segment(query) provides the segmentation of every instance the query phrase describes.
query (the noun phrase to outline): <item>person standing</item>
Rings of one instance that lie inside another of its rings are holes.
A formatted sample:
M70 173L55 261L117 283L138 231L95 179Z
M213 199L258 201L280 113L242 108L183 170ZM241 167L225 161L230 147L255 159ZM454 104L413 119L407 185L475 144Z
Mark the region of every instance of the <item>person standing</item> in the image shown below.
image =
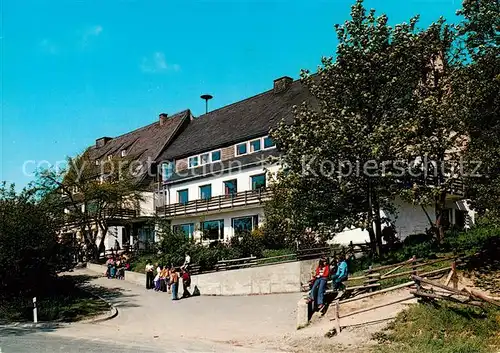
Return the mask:
M148 262L145 268L146 276L146 289L153 289L154 287L154 269L153 265L149 262Z
M172 293L172 300L178 300L178 290L179 280L179 276L174 267L173 266L170 272L170 281Z
M191 296L191 295L188 289L190 287L191 281L191 277L189 273L189 272L184 269L182 271L183 289L183 293L181 298L187 298Z

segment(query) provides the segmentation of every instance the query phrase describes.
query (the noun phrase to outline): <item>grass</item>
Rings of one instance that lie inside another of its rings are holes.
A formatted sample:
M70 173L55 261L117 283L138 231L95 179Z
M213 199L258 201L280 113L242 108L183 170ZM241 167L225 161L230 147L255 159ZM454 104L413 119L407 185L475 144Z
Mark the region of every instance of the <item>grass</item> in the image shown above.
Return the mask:
M500 349L500 311L491 308L484 310L474 307L442 302L438 304L427 303L415 305L400 313L395 320L385 330L374 335L374 339L378 340L379 344L373 347L373 353L483 353L497 353Z
M96 316L109 310L109 305L76 285L75 279L70 276L63 276L52 280L51 283L44 283L44 288L37 293L37 303L38 321L44 321L72 322ZM25 322L33 322L33 294L22 296L9 296L3 295L0 299L0 323Z

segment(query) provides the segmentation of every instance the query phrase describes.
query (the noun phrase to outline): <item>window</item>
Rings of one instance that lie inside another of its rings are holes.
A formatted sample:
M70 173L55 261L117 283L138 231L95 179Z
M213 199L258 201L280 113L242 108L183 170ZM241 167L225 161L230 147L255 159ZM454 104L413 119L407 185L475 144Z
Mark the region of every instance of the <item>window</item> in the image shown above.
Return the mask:
M261 174L259 175L251 176L252 191L253 190L258 190L266 187L266 174Z
M127 151L126 150L122 150L121 153L121 157L125 157L127 155Z
M173 227L173 231L176 233L183 233L188 239L193 237L194 235L194 224L192 223L188 223L186 224L174 225Z
M107 158L109 160L113 159L112 158L112 155L108 155Z
M183 189L185 190L179 190L178 193L178 203L183 204L185 204L189 201L188 196L188 189Z
M192 168L198 166L199 162L199 157L197 156L193 156L195 157L190 157L189 160L189 168Z
M257 140L250 141L250 152L256 152L261 150L261 139L257 139Z
M224 221L222 220L215 220L211 221L206 221L201 223L202 227L203 236L203 240L219 241L224 239Z
M236 218L232 218L232 226L235 235L240 235L245 233L249 233L251 232L258 227L258 216L256 215L252 215L254 216L240 217Z
M247 142L236 145L236 155L242 155L247 153Z
M205 154L200 155L200 164L202 165L210 163L210 155L209 153L205 153Z
M97 159L95 162L95 165L99 165L100 163L99 159L98 161Z
M224 182L224 191L225 195L228 195L235 196L237 192L237 180L235 179L227 181Z
M211 190L211 186L210 184L208 185L200 186L200 198L204 200L207 200L211 198L212 197Z
M264 138L264 148L266 149L270 148L275 147L275 143L274 142L271 138L271 137L268 136Z
M222 151L219 150L211 152L211 161L213 162L221 160L221 152Z
M175 164L173 161L169 161L169 162L162 163L161 167L161 171L162 181L167 181L172 175L174 171Z

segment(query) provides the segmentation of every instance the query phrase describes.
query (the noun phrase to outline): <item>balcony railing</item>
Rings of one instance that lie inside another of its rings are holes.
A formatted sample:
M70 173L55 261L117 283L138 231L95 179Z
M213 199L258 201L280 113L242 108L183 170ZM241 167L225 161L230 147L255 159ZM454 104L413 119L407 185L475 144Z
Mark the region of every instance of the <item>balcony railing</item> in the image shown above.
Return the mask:
M190 201L186 203L178 203L167 205L157 205L156 210L158 215L171 216L191 214L195 214L201 212L217 211L218 210L262 203L270 198L271 194L270 189L262 188L257 190L250 190L233 194L216 196L208 199L199 199Z

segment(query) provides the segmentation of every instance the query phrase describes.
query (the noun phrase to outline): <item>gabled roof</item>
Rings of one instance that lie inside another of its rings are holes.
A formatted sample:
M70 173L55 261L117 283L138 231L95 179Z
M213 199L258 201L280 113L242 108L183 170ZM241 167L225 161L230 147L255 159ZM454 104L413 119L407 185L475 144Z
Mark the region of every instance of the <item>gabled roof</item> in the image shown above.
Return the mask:
M126 150L127 157L140 162L143 166L148 164L148 162L156 160L160 154L174 138L177 133L187 121L191 120L191 114L190 110L185 110L168 117L161 125L159 121L111 139L103 146L99 148L95 146L89 147L87 151L92 160L100 160L110 155L117 157L121 157L121 151Z
M287 90L276 94L273 89L257 95L210 112L190 121L183 131L159 157L158 161L177 159L209 150L226 146L255 137L265 135L283 119L288 122L293 122L292 106L299 105L305 101L312 102L312 97L306 86L298 80L293 82Z

